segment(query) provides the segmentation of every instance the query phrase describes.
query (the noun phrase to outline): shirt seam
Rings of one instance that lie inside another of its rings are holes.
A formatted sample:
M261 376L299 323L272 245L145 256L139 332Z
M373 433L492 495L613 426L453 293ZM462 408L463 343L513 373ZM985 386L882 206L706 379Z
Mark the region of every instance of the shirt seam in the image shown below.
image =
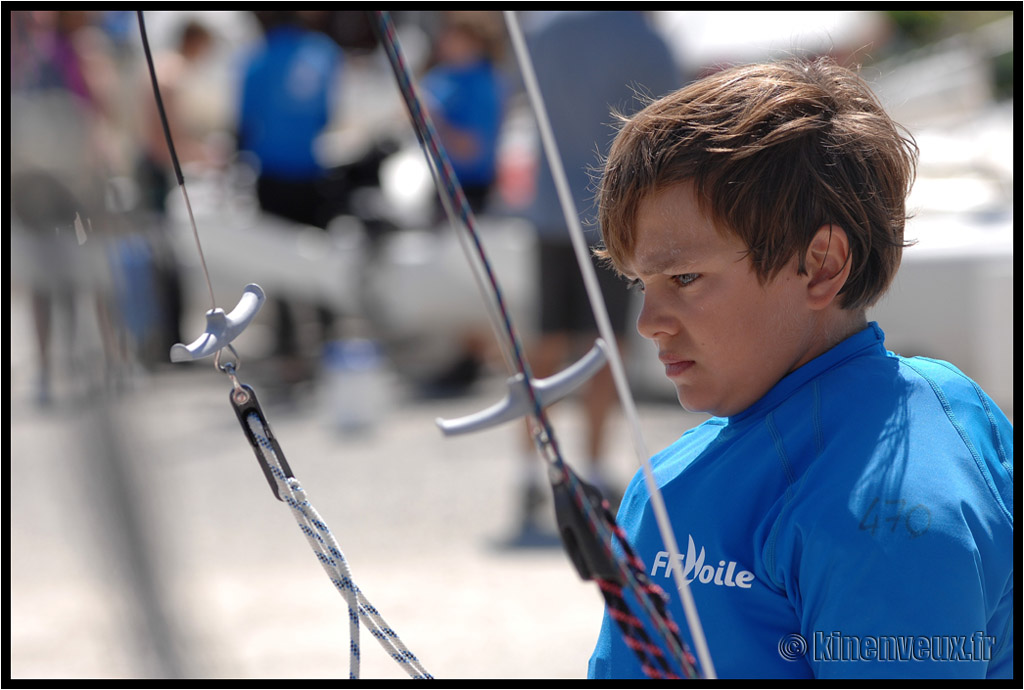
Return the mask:
M959 435L965 447L971 455L996 502L1011 526L1013 523L1013 516L1006 506L983 459L977 450L963 426L957 418L945 394L939 385L929 376L907 359L903 359L902 362L924 380L928 383L946 415L947 419Z

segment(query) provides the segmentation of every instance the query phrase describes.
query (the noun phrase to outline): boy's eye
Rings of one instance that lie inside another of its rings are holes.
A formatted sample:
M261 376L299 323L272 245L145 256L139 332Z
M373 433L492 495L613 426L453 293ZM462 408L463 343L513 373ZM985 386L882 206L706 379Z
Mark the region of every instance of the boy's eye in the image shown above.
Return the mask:
M699 278L701 274L693 273L687 273L670 276L670 280L678 287L685 287L691 284ZM627 289L632 290L636 290L642 293L645 292L645 287L643 282L638 278L628 280L627 285Z
M683 274L672 276L672 281L676 283L678 286L683 287L687 286L691 284L700 277L700 274L692 273L686 273L688 274Z

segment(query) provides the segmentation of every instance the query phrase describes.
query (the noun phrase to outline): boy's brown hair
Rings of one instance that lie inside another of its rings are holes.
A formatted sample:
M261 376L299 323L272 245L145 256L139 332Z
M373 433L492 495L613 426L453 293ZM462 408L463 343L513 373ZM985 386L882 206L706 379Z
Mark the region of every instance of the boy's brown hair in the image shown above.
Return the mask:
M904 244L905 200L915 176L917 148L910 134L902 134L863 80L827 57L811 61L793 60L733 68L710 76L656 101L625 121L610 150L598 191L599 218L605 245L603 253L620 270L633 251L636 213L641 202L651 193L686 180L693 181L698 201L718 227L737 234L746 244L757 276L767 282L797 253L803 274L806 250L817 229L830 223L842 228L850 239L852 271L839 297L843 309L867 308L885 292L898 268Z

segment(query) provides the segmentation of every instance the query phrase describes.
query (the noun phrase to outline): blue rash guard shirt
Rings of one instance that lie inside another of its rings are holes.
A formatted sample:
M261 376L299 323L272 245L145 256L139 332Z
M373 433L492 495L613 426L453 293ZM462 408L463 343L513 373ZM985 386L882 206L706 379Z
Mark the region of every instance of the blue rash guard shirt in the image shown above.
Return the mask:
M654 478L662 491L680 548L681 567L695 601L717 676L724 678L1012 678L1013 669L1013 431L1010 422L978 386L950 363L924 358L905 358L885 351L883 333L874 323L782 379L759 401L734 417L709 419L652 458ZM653 581L671 595L670 611L692 651L693 647L642 474L637 473L627 490L617 518ZM606 612L589 670L591 678L644 677L640 665Z

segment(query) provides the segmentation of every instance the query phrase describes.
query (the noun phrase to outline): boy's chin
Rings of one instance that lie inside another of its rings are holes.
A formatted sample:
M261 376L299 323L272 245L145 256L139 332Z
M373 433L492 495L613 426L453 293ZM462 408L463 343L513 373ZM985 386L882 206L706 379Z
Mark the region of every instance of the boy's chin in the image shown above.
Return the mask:
M677 389L677 399L682 408L687 412L699 414L703 413L710 414L715 414L711 410L707 409L708 406L707 401L700 401L697 397L690 393Z
M677 399L682 408L687 412L697 414L705 414L713 416L724 417L736 413L736 411L726 409L726 405L721 401L712 400L705 396L701 396L694 391L687 391L677 388Z

